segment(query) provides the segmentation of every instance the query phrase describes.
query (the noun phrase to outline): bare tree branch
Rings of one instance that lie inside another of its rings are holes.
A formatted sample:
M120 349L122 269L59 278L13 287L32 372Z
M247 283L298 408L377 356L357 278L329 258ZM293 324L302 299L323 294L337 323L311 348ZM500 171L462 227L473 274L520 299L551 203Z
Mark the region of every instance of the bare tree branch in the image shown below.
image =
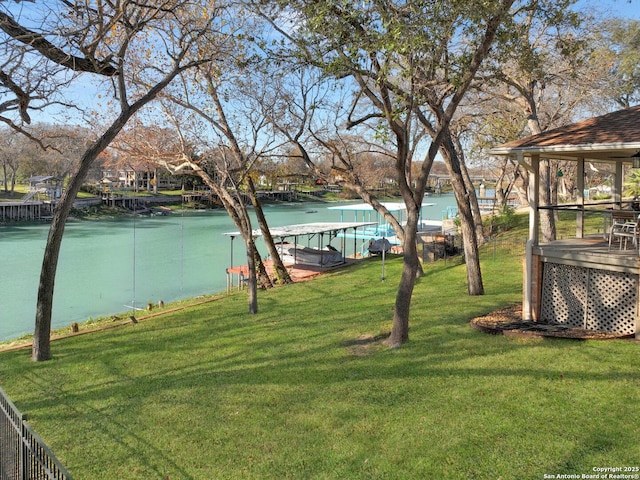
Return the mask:
M43 36L20 25L15 20L5 13L0 11L0 28L7 34L16 40L34 48L44 56L50 60L74 71L94 73L107 76L112 76L117 74L117 69L110 63L93 58L84 58L71 55L65 52L48 41Z

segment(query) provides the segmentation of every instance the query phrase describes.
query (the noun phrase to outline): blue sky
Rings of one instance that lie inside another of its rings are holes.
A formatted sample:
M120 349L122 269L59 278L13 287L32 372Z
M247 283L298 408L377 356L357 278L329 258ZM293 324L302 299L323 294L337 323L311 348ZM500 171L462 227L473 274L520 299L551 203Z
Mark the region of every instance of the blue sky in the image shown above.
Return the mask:
M640 19L640 0L579 0L578 5L590 6L602 11L607 14L613 16Z
M575 8L587 8L591 7L607 16L615 16L623 18L631 18L640 20L640 0L579 0ZM85 76L86 80L80 80L80 84L73 87L74 95L76 99L80 98L82 102L95 108L100 108L100 103L104 102L104 99L99 100L96 87L94 81ZM73 119L68 117L63 110L53 111L47 112L47 114L37 113L33 115L35 121L40 121L56 123L65 123L71 120L71 123L77 122L82 124L82 120L77 117L73 112L65 112L73 115Z

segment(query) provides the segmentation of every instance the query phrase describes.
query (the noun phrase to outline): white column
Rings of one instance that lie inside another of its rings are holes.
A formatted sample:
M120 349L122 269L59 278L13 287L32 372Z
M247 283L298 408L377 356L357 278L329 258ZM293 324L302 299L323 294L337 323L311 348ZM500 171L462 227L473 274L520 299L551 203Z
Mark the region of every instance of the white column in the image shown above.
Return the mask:
M526 247L524 281L523 292L523 306L522 308L523 320L529 321L533 319L532 304L534 283L532 278L533 258L532 252L534 246L538 244L539 234L539 214L538 210L539 198L539 155L531 156L531 165L526 165L522 152L517 152L517 162L529 171L529 236Z
M579 158L577 165L577 177L576 181L578 193L576 200L579 209L576 218L576 238L584 238L584 158Z
M529 238L533 243L533 245L538 245L539 241L539 199L540 195L539 186L539 176L540 160L539 155L533 155L530 159L531 162L530 167L529 192L529 211L530 215L529 220ZM519 151L518 163L524 163L524 159L520 160L522 155Z
M613 197L614 201L614 209L619 209L621 208L623 185L623 166L622 162L616 162L615 174L614 185Z

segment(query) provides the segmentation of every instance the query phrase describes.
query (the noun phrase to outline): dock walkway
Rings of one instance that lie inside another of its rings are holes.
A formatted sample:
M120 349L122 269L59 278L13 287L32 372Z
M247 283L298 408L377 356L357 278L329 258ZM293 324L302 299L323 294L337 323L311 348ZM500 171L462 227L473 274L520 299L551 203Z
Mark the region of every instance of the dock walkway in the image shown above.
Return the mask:
M347 257L344 263L327 266L322 266L299 264L285 264L291 278L295 282L308 281L324 273L338 269L354 263L358 260ZM240 265L226 268L227 276L227 292L236 289L241 289L245 287L248 276L248 265ZM270 274L273 270L273 264L272 260L265 260L264 263L267 270Z
M52 214L53 208L53 204L50 202L34 201L29 201L21 202L0 202L0 222L4 223L20 221L33 221L41 219Z

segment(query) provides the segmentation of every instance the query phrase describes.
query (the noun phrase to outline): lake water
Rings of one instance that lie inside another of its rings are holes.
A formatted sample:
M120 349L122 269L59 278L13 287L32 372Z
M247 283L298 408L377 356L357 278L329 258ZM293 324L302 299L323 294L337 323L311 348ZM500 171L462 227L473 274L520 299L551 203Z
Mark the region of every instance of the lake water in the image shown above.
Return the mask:
M60 254L54 297L52 328L60 328L76 322L145 307L148 302L156 304L161 300L166 303L180 299L226 291L227 276L225 270L231 263L231 241L224 233L236 231L236 227L223 209L214 211L176 213L166 216L70 221L66 227ZM16 224L0 227L0 340L15 338L33 331L39 277L43 253L49 228L49 224ZM340 212L328 209L329 203L305 203L265 206L265 214L270 226L317 222L340 222ZM431 196L425 200L436 205L423 207L423 219L441 220L448 208L456 204L453 195ZM246 263L242 241L237 239L234 243L234 265ZM347 254L354 248L347 243ZM254 219L253 228L259 228Z

